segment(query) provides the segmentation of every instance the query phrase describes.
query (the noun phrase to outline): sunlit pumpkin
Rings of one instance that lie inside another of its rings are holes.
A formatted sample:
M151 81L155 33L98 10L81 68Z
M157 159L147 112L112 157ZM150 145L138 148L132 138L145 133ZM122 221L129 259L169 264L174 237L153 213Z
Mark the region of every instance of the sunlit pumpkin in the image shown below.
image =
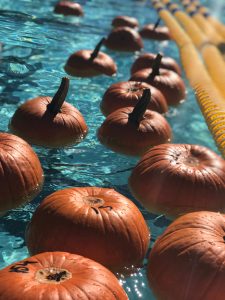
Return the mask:
M73 106L65 101L69 86L69 78L63 78L60 86L57 92L53 98L46 96L42 96L29 100L20 106L14 114L9 125L12 132L33 144L54 148L57 147L62 147L78 143L86 136L88 129L82 114Z
M136 156L144 154L150 147L163 143L168 143L171 139L171 129L168 123L164 117L155 111L146 110L150 100L150 89L144 90L142 98L138 102L135 107L127 107L119 109L108 115L104 122L98 130L98 138L102 144L117 152L128 155L132 155Z
M61 1L56 4L54 9L54 13L58 14L62 14L66 16L70 16L68 15L75 16L83 16L84 13L83 12L82 6L78 3L76 3L68 1Z
M181 77L176 73L170 70L160 68L161 58L162 60L162 55L158 54L154 61L152 68L143 69L135 73L131 76L130 81L141 81L146 82L150 84L160 90L164 96L166 100L168 105L176 105L180 103L185 97L185 85Z
M135 28L139 26L139 24L136 18L131 17L127 16L118 16L114 18L112 22L112 26L115 27L127 26L128 27Z
M171 38L170 33L168 27L164 26L159 26L160 20L159 18L155 24L148 24L143 27L139 32L142 37L148 39L158 40L162 41L163 40L170 40Z
M108 55L100 51L100 49L105 40L103 37L94 50L80 50L72 54L67 61L64 69L69 75L81 77L88 77L97 76L103 74L111 76L117 72L117 67L115 63L112 58Z
M138 32L133 29L129 27L118 27L114 29L113 29L104 42L105 46L113 50L122 51L132 52L141 50L144 46L142 40L142 39Z
M154 60L156 57L156 55L152 53L145 53L141 55L136 59L131 68L131 74L133 74L140 70L148 68L152 68ZM173 58L169 57L162 57L160 64L160 68L167 69L175 72L179 75L181 76L182 73L181 70L180 66L178 64Z
M0 271L0 296L2 300L62 300L70 299L79 300L100 300L104 299L111 300L129 300L115 275L98 263L85 257L64 252L45 252L14 263L5 268Z
M181 214L193 211L207 210L225 212L225 161L218 155L205 147L197 145L181 144L164 144L152 148L144 155L133 170L129 179L129 183L130 189L135 198L141 202L145 208L152 212L159 214L164 214L170 217L175 217Z
M155 88L144 82L136 82L129 81L125 82L119 82L111 85L106 91L100 104L101 112L106 116L120 108L127 107L134 107L142 97L143 91L145 89L151 89L151 101L149 102L148 109L156 111L160 113L164 113L168 111L168 107L165 98L160 91Z
M0 161L1 165L0 174L0 188L1 192L0 203L0 213L4 213L6 211L17 207L27 202L32 200L40 191L42 187L43 181L43 171L39 160L37 156L33 150L25 141L18 137L14 135L6 133L0 133Z
M147 274L149 283L155 295L157 300L182 300L186 299L197 300L225 300L225 294L224 284L225 272L224 256L225 246L225 215L218 213L206 211L201 211L184 215L171 224L155 243L150 253Z
M149 240L149 230L141 213L132 201L112 189L96 187L76 187L58 191L46 197L35 212L27 229L26 239L28 248L31 254L41 253L47 251L67 251L88 257L114 270L119 270L125 267L140 266L148 248Z

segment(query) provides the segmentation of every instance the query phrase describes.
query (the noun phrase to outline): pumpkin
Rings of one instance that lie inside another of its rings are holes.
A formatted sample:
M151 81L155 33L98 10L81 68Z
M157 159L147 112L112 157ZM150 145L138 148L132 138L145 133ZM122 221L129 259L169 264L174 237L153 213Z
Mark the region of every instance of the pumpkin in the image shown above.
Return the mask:
M128 27L135 28L139 26L139 24L136 18L131 17L127 16L118 16L114 18L112 22L112 26L115 27L125 27L123 26Z
M131 74L133 74L140 70L148 68L152 68L154 59L156 58L156 55L152 53L146 53L141 55L136 59L131 68ZM172 58L170 57L162 57L160 64L160 68L167 69L175 72L179 75L181 76L181 69L177 62Z
M114 274L100 264L89 259L81 256L64 252L47 252L30 257L18 262L14 263L0 271L0 294L2 299L9 300L57 300L75 299L84 300L99 300L103 299L112 300L128 300L127 296Z
M148 248L149 240L149 230L142 215L136 206L128 199L114 190L105 188L95 187L78 187L74 188L69 188L55 192L44 199L35 212L27 229L26 238L28 248L31 254L35 254L47 251L65 251L85 256L96 261L113 270L120 270L126 267L136 266L140 266Z
M170 40L171 38L170 33L168 27L164 26L159 26L160 20L159 18L155 24L148 24L143 27L139 32L142 37L148 39L161 40L159 41L166 40Z
M151 100L147 108L156 111L160 113L164 113L168 111L168 107L165 99L161 92L155 88L146 83L142 82L129 81L127 82L119 82L111 85L106 91L100 104L101 112L106 116L118 109L125 107L133 107L137 104L141 97L144 89L151 89Z
M104 43L106 47L113 50L122 51L132 52L141 50L144 46L141 37L138 32L133 29L129 27L117 27L111 31Z
M40 191L42 187L43 181L43 171L39 160L37 156L33 150L25 141L18 137L14 135L6 133L0 133L0 161L1 165L0 176L0 188L1 192L0 203L0 212L3 213L8 210L15 208L27 202L32 200Z
M14 114L9 125L10 130L17 135L34 144L53 148L58 147L62 147L77 143L78 143L86 136L88 129L84 119L80 112L72 105L64 101L68 92L69 84L69 78L63 78L60 86L57 92L53 98L46 96L40 96L27 101L18 108Z
M135 73L131 76L130 81L139 81L146 82L150 84L161 91L164 96L166 100L168 105L176 105L180 103L185 97L185 85L181 77L176 73L172 71L165 69L160 69L160 66L162 55L158 54L154 61L152 68L143 69Z
M54 13L58 14L62 14L66 16L70 16L68 15L75 16L83 16L84 13L83 12L82 6L78 3L74 3L69 1L61 1L57 3L54 9Z
M141 202L145 208L154 213L160 214L164 214L170 217L174 217L189 212L203 210L218 211L225 212L225 161L219 156L211 150L199 145L179 144L164 144L152 148L144 155L133 170L129 179L130 190L137 200Z
M173 222L160 237L154 245L149 257L149 263L147 269L147 274L149 283L155 295L157 300L181 300L185 299L198 300L225 300L224 280L225 276L224 253L224 245L225 241L224 234L225 215L218 213L206 211L200 211L186 214Z
M69 75L81 77L88 77L97 76L103 74L110 76L114 75L117 71L117 67L115 63L112 58L108 55L99 51L105 39L103 38L97 45L94 51L90 50L80 50L72 54L67 61L64 69Z
M146 110L150 100L150 88L143 91L143 95L135 107L127 107L116 110L107 117L99 129L97 134L100 142L114 151L124 154L137 156L143 154L151 147L163 143L169 142L171 138L171 129L168 123L164 117L155 111Z

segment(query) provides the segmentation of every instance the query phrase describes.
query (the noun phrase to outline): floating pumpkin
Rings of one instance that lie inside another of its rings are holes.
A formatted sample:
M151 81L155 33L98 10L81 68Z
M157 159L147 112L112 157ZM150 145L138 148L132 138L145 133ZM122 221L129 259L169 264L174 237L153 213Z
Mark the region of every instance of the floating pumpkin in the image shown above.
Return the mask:
M203 210L218 211L225 212L225 161L215 153L205 147L197 145L179 144L166 144L159 145L149 150L142 158L133 170L129 180L129 184L132 194L150 211L154 213L167 215L173 217L189 212Z
M113 50L123 51L132 52L141 50L144 46L143 44L142 39L138 32L133 29L129 27L119 27L117 28L116 28L110 33L105 41L105 46Z
M61 190L56 192L47 197L36 210L28 227L27 232L27 245L31 254L34 254L46 251L66 251L88 257L114 270L119 270L125 267L140 266L148 248L149 240L149 230L142 215L136 206L128 199L114 190L105 188L93 187L79 187Z
M166 40L170 40L171 38L170 33L168 27L164 26L159 26L160 20L159 18L155 24L149 24L144 26L139 32L142 37L148 39L161 40L159 41Z
M109 115L98 130L98 138L102 144L117 152L129 155L142 155L151 147L163 143L169 142L171 138L171 129L168 123L164 117L155 111L146 110L150 100L150 88L143 91L143 95L135 107L127 107L119 109Z
M152 68L154 60L156 57L156 55L152 53L146 53L141 55L136 59L131 68L131 74L133 74L140 70L148 68ZM177 74L181 76L182 73L181 70L180 66L178 64L173 58L169 57L162 57L160 64L160 68L167 69L176 72Z
M152 68L143 69L135 73L131 76L130 81L141 81L146 82L150 84L160 90L164 96L166 100L168 105L176 105L180 103L185 97L185 85L181 77L176 73L172 71L165 69L160 68L162 56L161 54L158 54L154 61Z
M168 107L165 98L160 91L146 83L142 82L135 82L129 81L127 82L121 82L113 84L109 87L105 93L101 102L100 106L102 113L106 116L120 108L127 107L134 107L138 102L141 98L144 89L151 89L151 100L147 108L151 110L156 111L160 113L164 113L168 111Z
M69 84L69 78L63 78L60 86L57 92L53 98L45 96L41 96L27 101L18 108L13 116L9 125L10 129L15 133L31 143L38 145L50 147L64 147L81 141L86 136L88 129L84 119L80 112L72 105L64 101L68 92Z
M118 16L114 18L112 22L112 26L115 27L125 27L123 26L128 27L135 28L139 26L139 24L136 18L131 17L127 16Z
M58 14L62 14L66 16L70 16L68 15L75 16L83 16L83 10L80 4L71 2L69 1L61 1L57 3L54 10L54 13Z
M225 215L218 213L206 211L201 211L184 215L171 224L155 243L149 257L149 261L147 273L149 283L157 299L162 300L181 300L185 299L198 300L225 300L224 280L225 276L224 253L224 247L225 240L224 233Z
M112 58L108 55L99 51L105 39L103 38L97 45L94 51L90 50L81 50L71 55L68 60L64 68L69 75L81 77L88 77L97 76L103 74L110 76L114 75L117 71L117 67L115 63Z
M1 165L0 178L0 188L1 192L0 203L0 212L3 213L8 210L15 208L33 199L40 191L42 187L43 181L43 171L39 160L37 156L33 150L25 141L18 137L14 135L6 133L0 133L0 161Z
M115 275L97 262L81 256L64 252L47 252L34 256L30 257L18 262L14 263L0 271L0 294L2 299L9 300L54 300L58 299L63 300L69 299L90 300L99 300L103 299L112 300L129 300Z

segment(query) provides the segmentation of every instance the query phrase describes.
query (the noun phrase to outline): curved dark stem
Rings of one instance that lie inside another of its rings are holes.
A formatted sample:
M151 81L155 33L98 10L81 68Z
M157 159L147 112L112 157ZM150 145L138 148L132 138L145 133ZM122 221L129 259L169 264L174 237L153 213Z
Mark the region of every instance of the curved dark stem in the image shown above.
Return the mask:
M96 46L94 50L91 55L89 60L93 61L98 55L99 52L102 45L105 41L107 39L103 38L102 38L98 44Z
M155 76L160 75L160 68L162 57L163 57L162 54L158 53L155 59L154 60L152 67L152 71L148 77L148 80L153 81L155 77Z
M138 102L131 113L129 115L128 121L135 123L137 125L139 125L141 121L144 117L144 115L149 104L151 98L151 94L150 89L145 89L143 92L141 99Z
M60 281L62 277L66 275L66 271L62 271L62 272L54 274L51 274L46 277L48 278L46 279L55 281L59 282Z
M52 100L47 106L47 110L52 113L55 114L56 114L61 111L60 110L64 102L68 92L69 86L69 80L67 77L63 77L60 86L58 90L52 99Z
M159 17L154 25L153 29L155 32L156 29L160 23L161 19Z

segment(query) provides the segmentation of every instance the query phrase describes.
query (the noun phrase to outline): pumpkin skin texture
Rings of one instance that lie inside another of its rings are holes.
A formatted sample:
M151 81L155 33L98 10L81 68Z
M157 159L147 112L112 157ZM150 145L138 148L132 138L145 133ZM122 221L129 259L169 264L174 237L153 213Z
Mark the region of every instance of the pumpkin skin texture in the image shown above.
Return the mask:
M58 14L62 14L66 16L70 16L68 15L75 16L82 16L84 15L83 10L80 4L71 2L69 1L61 1L55 5L54 13Z
M33 150L25 141L18 137L14 135L6 133L0 133L0 160L1 164L0 175L0 187L1 191L0 204L0 212L4 213L6 211L17 207L27 202L32 200L40 191L42 187L44 177L43 176L43 171L39 160L37 156Z
M168 109L167 103L164 97L160 91L146 83L142 82L135 82L129 81L127 82L121 82L113 84L106 91L100 104L101 112L106 116L118 109L126 107L133 107L137 104L141 97L144 89L151 88L151 100L148 106L148 109L162 113L167 113Z
M225 277L224 254L224 232L225 216L219 213L203 211L186 214L174 221L159 238L154 245L149 257L149 261L147 273L149 283L158 300L182 300L186 299L197 300L221 300L225 299L225 294L224 283Z
M141 50L144 46L142 40L142 39L138 32L131 28L127 27L119 27L114 29L113 29L105 41L105 46L109 48L110 49L118 51L132 52Z
M34 256L30 257L16 263L14 263L0 271L0 298L6 300L87 300L85 299L94 300L106 299L109 300L129 300L116 277L111 272L101 265L87 258L77 255L64 252L47 252Z
M145 25L139 32L142 37L146 39L150 39L162 41L165 40L170 40L171 38L168 28L165 26L156 27L158 28L154 29L154 26L156 25L152 24L147 24L149 25Z
M132 18L134 17L124 16L118 16L114 18L112 22L112 26L115 27L124 27L124 26L126 27L135 28L139 26L139 24L137 20L138 19Z
M193 211L207 210L225 212L225 161L215 153L205 147L197 145L179 144L164 144L152 148L144 155L133 170L129 179L129 186L132 193L136 199L142 203L145 208L154 213L160 214L164 214L172 218Z
M36 98L29 100L23 104L17 109L12 118L9 127L12 132L28 141L30 143L46 147L54 148L63 147L78 143L87 135L88 129L82 114L72 105L64 101L64 100L68 90L68 79L64 78L60 87L55 97L40 96ZM57 103L59 102L61 97L63 101L61 108L54 111L51 108L52 103L55 98Z
M142 215L136 206L128 199L112 189L93 187L76 187L58 191L48 196L41 204L35 212L27 229L26 236L27 245L31 254L35 254L47 251L66 251L84 256L94 260L113 270L118 271L126 267L136 266L140 266L148 249L149 239L149 230Z
M131 74L133 74L140 70L148 68L150 68L153 66L153 62L156 57L156 55L152 53L146 53L141 55L136 59L131 68ZM181 76L182 73L181 70L180 66L178 64L173 58L169 57L163 57L160 64L160 68L165 69L167 69L175 72L179 75Z

